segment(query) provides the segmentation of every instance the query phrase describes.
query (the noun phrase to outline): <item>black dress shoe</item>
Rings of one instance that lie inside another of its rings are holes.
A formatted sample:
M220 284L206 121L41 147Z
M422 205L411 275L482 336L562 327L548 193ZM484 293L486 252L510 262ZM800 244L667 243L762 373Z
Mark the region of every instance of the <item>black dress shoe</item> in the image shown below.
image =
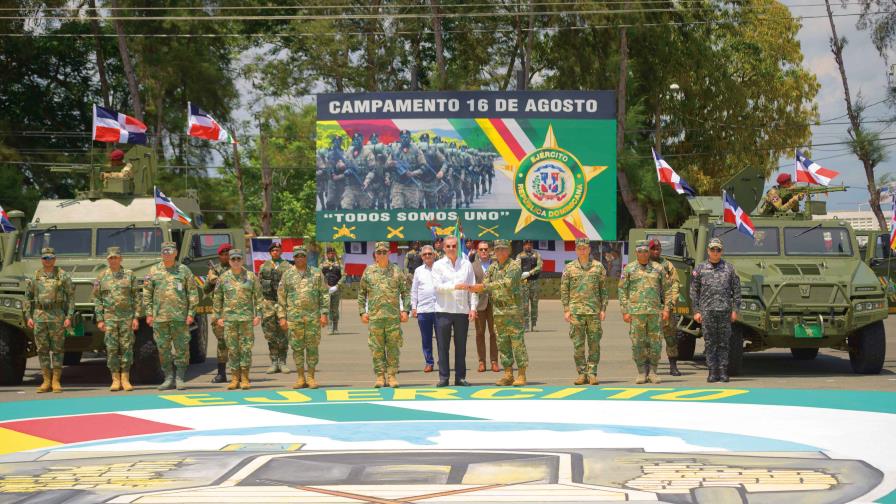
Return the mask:
M449 385L449 383L447 379L445 380L440 380L437 385L437 387L445 387Z
M467 387L472 385L468 382L468 381L464 379L460 379L455 381L455 386L460 386Z

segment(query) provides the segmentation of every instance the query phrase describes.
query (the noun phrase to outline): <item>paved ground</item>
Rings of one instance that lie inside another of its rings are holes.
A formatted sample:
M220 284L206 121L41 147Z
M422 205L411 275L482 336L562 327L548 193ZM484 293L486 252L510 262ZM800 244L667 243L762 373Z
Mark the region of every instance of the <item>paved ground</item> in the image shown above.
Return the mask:
M896 391L896 317L886 321L888 350L884 371L879 375L853 375L846 352L823 350L815 361L794 361L788 350L773 350L746 355L743 376L735 378L730 386L818 389L839 389ZM339 334L324 334L321 346L321 364L318 370L319 381L325 386L371 387L374 379L366 341L367 333L357 316L355 301L344 301ZM568 385L576 378L566 323L562 320L559 301L547 300L541 302L540 320L536 331L525 335L530 358L529 380L532 385ZM107 394L110 377L103 358L87 358L79 365L65 368L63 378L65 394L34 394L39 375L37 358L28 361L24 386L0 388L0 401L8 401ZM636 372L631 360L627 326L622 322L617 302L612 301L605 324L599 373L602 385L631 385ZM432 386L439 380L436 373L424 374L418 327L413 318L405 327L405 344L402 351L400 380L401 386ZM267 375L263 372L269 365L266 342L257 329L252 379L254 389L287 388L295 379L295 373ZM681 363L682 377L667 376L667 363L661 363L664 383L669 386L705 386L705 366L701 359L703 341L697 340L698 361ZM188 390L197 393L219 390L224 386L210 383L215 367L214 337L210 335L208 356L213 356L203 364L191 365L188 374ZM471 329L467 360L470 371L467 378L474 385L490 385L498 378L498 373L476 371L475 333ZM157 392L154 386L138 385L133 394Z

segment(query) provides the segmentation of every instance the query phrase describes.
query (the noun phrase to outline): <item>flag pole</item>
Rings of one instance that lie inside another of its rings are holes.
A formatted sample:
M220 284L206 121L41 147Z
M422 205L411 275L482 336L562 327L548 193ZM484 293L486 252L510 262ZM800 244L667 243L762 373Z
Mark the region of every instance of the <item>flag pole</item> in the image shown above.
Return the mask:
M233 150L235 173L237 181L238 199L241 222L242 228L246 231L250 230L248 223L245 208L244 194L242 173L238 148L238 142L232 142Z
M661 204L665 221L665 225L667 229L669 226L669 222L664 201L664 197L662 193L663 191L662 185L659 181L658 183L659 189L660 194Z

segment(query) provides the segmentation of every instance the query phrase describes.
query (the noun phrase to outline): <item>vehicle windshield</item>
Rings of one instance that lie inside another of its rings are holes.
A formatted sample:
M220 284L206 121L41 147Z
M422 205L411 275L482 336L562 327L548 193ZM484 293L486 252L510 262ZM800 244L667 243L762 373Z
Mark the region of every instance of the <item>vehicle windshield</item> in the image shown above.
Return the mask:
M784 228L785 255L815 255L838 256L849 256L853 255L849 229L837 227L808 227Z
M774 227L756 227L753 238L739 231L732 227L713 227L712 236L722 239L725 255L734 255L738 256L749 255L779 255L780 251L779 234L778 228Z
M150 227L128 227L120 228L103 228L97 230L97 254L104 254L108 247L116 246L120 247L122 255L148 254L155 255L160 254L163 237L162 229Z
M24 257L41 257L41 248L48 247L54 248L57 255L91 255L91 229L49 229L47 230L33 230L28 232L25 240Z

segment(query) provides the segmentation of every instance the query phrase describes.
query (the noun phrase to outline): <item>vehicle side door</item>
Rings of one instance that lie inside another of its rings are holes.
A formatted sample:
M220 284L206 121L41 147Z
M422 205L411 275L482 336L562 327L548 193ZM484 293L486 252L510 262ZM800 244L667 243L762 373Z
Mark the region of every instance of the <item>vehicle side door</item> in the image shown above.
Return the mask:
M896 253L890 248L889 239L889 234L877 231L862 231L862 235L867 234L868 238L865 252L863 258L877 276L885 290L889 304L891 312L896 312Z

